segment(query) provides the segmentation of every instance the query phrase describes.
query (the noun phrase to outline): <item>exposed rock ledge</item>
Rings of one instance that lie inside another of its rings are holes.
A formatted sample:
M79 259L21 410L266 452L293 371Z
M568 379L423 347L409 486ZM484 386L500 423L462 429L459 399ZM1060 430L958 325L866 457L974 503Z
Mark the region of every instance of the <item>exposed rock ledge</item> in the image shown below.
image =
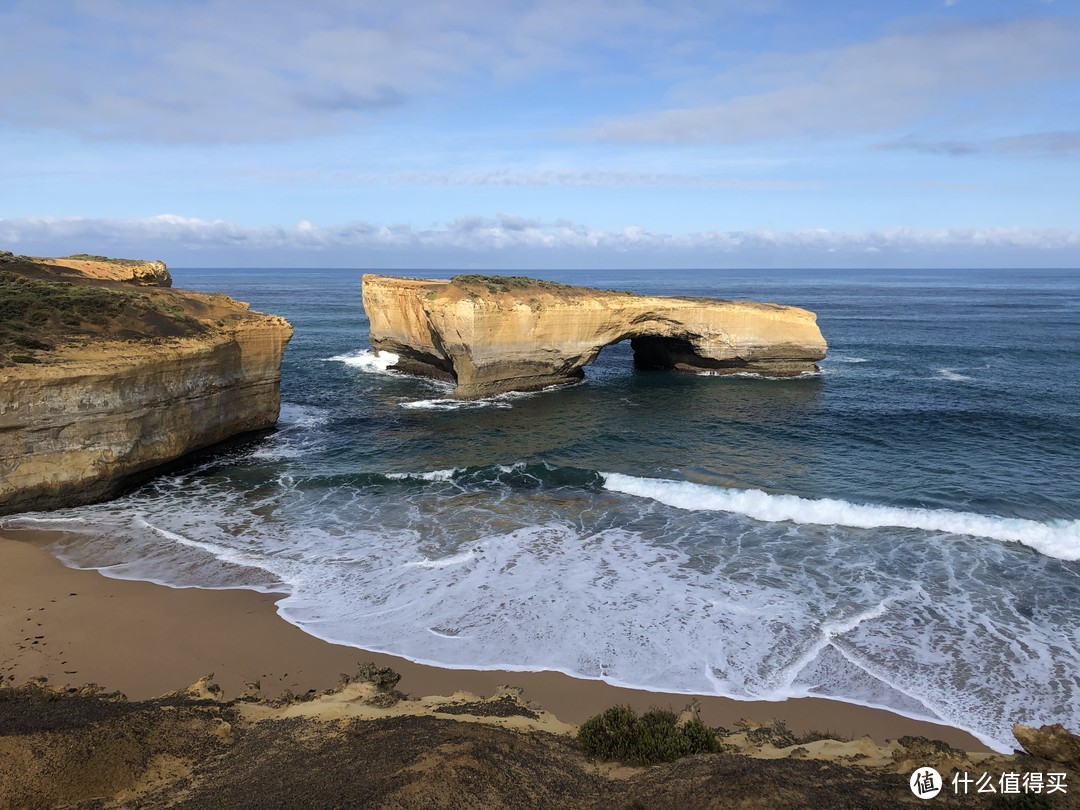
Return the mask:
M82 504L115 496L159 466L234 436L271 427L278 418L281 357L293 330L285 319L250 311L248 305L223 296L80 277L78 273L7 254L0 266L0 368L0 514Z
M408 279L368 274L362 278L363 303L369 320L372 347L398 355L394 369L456 382L453 397L470 399L511 391L526 391L581 380L584 366L593 361L605 346L630 338L638 367L719 374L741 372L784 377L815 370L827 347L811 311L772 304L699 298L670 298L563 285L519 277L457 276L450 281Z
M112 258L82 254L76 254L71 256L59 258L32 257L35 263L73 270L78 274L87 278L122 281L143 285L170 287L172 283L171 277L164 262Z

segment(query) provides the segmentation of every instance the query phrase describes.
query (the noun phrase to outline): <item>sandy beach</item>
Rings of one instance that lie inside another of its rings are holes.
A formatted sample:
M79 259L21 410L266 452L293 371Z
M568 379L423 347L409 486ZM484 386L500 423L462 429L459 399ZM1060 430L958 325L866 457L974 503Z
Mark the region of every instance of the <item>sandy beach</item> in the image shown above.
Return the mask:
M174 589L150 583L111 579L96 572L68 569L43 549L54 538L48 532L6 531L0 535L0 676L9 685L44 676L54 685L95 683L138 700L157 696L186 687L211 672L228 697L238 696L248 682L260 680L264 696L274 696L288 690L296 695L333 688L342 673L350 673L366 662L391 667L403 676L398 688L412 696L450 695L461 690L488 697L503 683L522 688L522 699L535 702L564 722L579 723L612 705L627 704L640 711L655 705L680 710L692 699L688 696L627 689L550 672L534 673L440 669L391 656L328 643L306 634L277 616L274 604L281 596L241 590ZM906 735L927 736L970 752L989 750L968 733L945 726L917 721L884 711L821 699L794 699L782 702L745 702L716 697L701 697L701 717L708 725L730 726L744 717L761 722L780 720L795 732L824 731L851 739L868 735L879 743Z

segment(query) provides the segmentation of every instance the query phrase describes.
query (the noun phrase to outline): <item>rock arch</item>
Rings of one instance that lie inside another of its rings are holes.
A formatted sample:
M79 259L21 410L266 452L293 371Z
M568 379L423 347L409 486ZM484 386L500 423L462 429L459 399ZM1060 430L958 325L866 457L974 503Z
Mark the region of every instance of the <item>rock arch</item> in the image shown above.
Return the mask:
M584 369L604 347L630 338L638 367L719 374L742 371L771 376L792 376L816 369L815 362L825 356L826 346L813 313L799 308L752 302L697 298L670 298L563 285L519 277L458 276L449 281L408 279L368 274L363 277L362 290L373 349L397 354L396 370L453 381L455 398L470 399L511 391L527 391L580 380Z

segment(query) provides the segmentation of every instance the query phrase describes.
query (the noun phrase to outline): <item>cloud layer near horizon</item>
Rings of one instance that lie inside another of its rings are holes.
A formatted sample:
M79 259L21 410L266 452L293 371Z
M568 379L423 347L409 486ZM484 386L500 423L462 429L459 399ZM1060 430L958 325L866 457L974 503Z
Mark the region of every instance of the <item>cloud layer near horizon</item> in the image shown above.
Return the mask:
M753 267L795 263L809 267L842 266L925 266L928 255L941 266L1006 266L1028 263L1031 257L1043 259L1039 266L1080 266L1080 231L1061 229L1003 228L891 229L854 233L819 229L794 231L752 230L713 230L682 234L655 232L634 225L611 231L568 221L543 222L506 214L494 218L464 217L439 228L417 229L407 225L382 225L360 221L320 227L304 221L292 226L247 227L232 223L165 214L139 219L34 218L0 219L0 248L35 255L87 252L159 256L169 261L199 265L272 265L275 257L286 267L302 256L310 263L343 266L438 267L454 263L505 268L544 266L543 257L562 263L576 258L587 266L640 266Z

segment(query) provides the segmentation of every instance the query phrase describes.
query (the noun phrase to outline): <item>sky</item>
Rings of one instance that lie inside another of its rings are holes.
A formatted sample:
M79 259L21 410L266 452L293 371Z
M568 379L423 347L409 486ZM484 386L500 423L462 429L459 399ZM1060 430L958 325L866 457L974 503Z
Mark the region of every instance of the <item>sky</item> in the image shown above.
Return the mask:
M77 252L162 259L174 266L290 266L520 270L572 267L917 267L1080 267L1080 0L912 0L885 2L767 0L518 2L514 0L421 0L405 3L334 0L0 0L0 249L38 256Z

